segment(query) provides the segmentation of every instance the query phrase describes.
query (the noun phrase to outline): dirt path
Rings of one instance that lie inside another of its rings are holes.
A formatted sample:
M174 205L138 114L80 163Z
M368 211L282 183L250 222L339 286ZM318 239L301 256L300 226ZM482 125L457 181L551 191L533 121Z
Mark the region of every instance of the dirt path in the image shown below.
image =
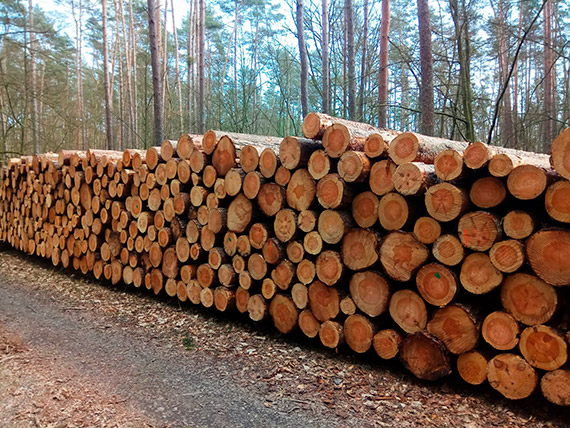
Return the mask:
M138 292L130 292L105 286L52 268L43 262L3 249L0 256L0 427L265 427L504 426L565 426L564 412L535 398L522 403L507 402L485 386L476 397L477 390L464 388L453 378L447 383L425 384L412 379L395 367L373 365L365 359L325 352L297 337L284 339L267 326L259 328L241 319L224 317Z

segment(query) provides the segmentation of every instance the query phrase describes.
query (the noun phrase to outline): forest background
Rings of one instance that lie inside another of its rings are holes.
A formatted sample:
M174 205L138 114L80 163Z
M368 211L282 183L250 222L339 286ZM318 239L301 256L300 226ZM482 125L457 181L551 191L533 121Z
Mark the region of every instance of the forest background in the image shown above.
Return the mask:
M208 129L277 136L299 135L303 116L310 111L317 111L393 129L418 132L457 140L476 141L528 150L547 152L554 137L570 123L570 4L563 0L285 0L186 0L3 0L0 6L0 160L19 155L70 148L148 148L165 139L177 139L183 133L202 133Z

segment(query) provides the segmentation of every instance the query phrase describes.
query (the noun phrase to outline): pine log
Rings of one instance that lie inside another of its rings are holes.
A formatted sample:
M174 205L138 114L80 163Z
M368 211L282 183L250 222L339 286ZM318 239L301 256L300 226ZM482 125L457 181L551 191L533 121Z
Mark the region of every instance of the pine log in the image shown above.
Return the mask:
M485 294L497 288L503 282L503 275L491 262L488 254L479 252L475 252L468 255L462 262L460 276L460 281L464 289L473 294Z
M324 113L311 112L305 116L302 126L303 135L307 138L318 139L322 138L327 128L328 128L334 124L340 124L369 133L380 130L372 126L363 123L355 122L328 115Z
M444 181L451 181L461 178L463 170L463 153L456 150L444 150L437 154L434 160L434 167L436 176Z
M230 231L238 233L242 233L246 229L250 222L252 217L252 211L253 209L250 200L240 193L233 199L228 208L227 215L227 226Z
M455 150L462 153L468 145L463 142L452 141L439 138L426 136L409 132L404 132L395 137L391 142L389 148L389 156L395 163L399 165L406 162L421 162L433 165L436 155L445 150Z
M319 338L321 342L325 347L333 349L344 343L343 326L339 323L335 321L328 320L321 324L319 331Z
M503 232L509 237L513 239L524 239L530 236L534 230L535 226L535 223L532 217L526 211L511 211L506 214L502 221Z
M250 145L257 147L271 147L276 149L281 142L281 138L275 137L236 133L220 131L210 130L204 134L202 145L203 149L206 154L212 154L222 138L228 138L236 147L241 148Z
M358 353L364 353L369 350L372 345L373 339L377 329L367 317L359 314L355 314L347 317L344 323L344 334L347 345L354 351Z
M393 178L397 165L387 158L374 163L371 168L369 178L369 187L372 192L379 196L383 195L394 190L394 185Z
M337 174L329 174L322 178L317 182L316 193L319 204L326 209L339 209L349 206L352 200L352 194L350 189L342 178Z
M252 247L256 249L262 249L265 244L269 238L270 234L270 226L262 223L254 223L251 227L249 231L249 239Z
M379 201L376 195L369 191L365 191L356 195L352 202L352 217L359 227L364 228L372 227L376 222L378 218L378 209Z
M555 176L555 171L549 168L542 168L532 165L521 165L513 169L513 170L509 175L507 181L507 187L509 191L515 198L523 200L529 200L534 199L542 194L550 182L552 182Z
M502 311L495 311L486 316L483 322L481 330L482 336L487 343L495 349L504 351L512 349L519 343L519 325L513 317L507 313Z
M339 282L343 275L344 271L344 266L340 255L338 252L331 250L327 250L320 253L317 257L315 265L316 267L316 272L318 279L327 285L332 286Z
M570 406L570 370L560 369L549 372L544 375L541 380L541 391L544 397L551 403L561 406Z
M515 167L524 164L524 160L518 156L510 154L504 153L498 153L493 155L488 164L489 173L495 177L505 177L509 175Z
M427 216L425 217L421 217L417 219L414 225L413 233L418 240L419 241L424 244L431 244L435 242L441 235L441 227L439 223L431 217Z
M276 286L283 290L287 290L290 288L291 284L295 278L295 266L288 259L283 259L273 270L271 273L271 279L275 282Z
M477 251L488 251L496 241L500 239L501 233L499 226L499 220L491 213L483 211L473 211L464 215L459 219L458 226L458 233L461 243L467 248Z
M219 177L225 177L228 171L236 166L236 148L231 139L227 136L224 136L219 139L212 156L212 164L216 170ZM206 152L204 146L204 151Z
M237 240L237 253L243 257L248 257L251 253L251 247L249 239L247 235L240 235Z
M426 191L425 198L425 203L428 213L435 219L442 222L446 222L451 221L457 218L467 210L469 200L465 191L449 183L445 182L432 186Z
M279 166L277 169L273 178L276 184L277 184L283 187L286 187L290 180L292 175L291 170L287 169L283 166Z
M247 304L247 310L250 318L254 321L261 321L267 316L269 309L266 301L261 294L256 294L249 297ZM285 302L283 310L281 304L276 304L274 309L277 313L276 318L285 318L279 322L280 328L288 328L292 322L290 319L288 324L287 322L288 310L287 304ZM273 300L272 303L273 306Z
M287 187L286 194L287 202L290 207L298 211L308 210L311 205L312 204L316 194L316 185L314 180L310 175L306 169L298 169L293 174Z
M304 309L299 315L298 321L299 327L305 336L312 338L316 337L318 335L320 327L320 322L317 320L309 309Z
M472 385L481 385L487 378L488 361L482 353L476 350L475 350L461 354L457 359L457 371L463 380Z
M503 307L518 321L524 324L531 325L543 324L550 320L557 307L558 299L555 288L535 276L523 273L517 273L507 277L503 283L501 293L501 299Z
M569 165L570 153L570 128L566 128L556 137L551 146L551 158L552 164L558 173L563 177L570 180L570 169Z
M347 212L332 210L324 210L319 216L317 229L323 241L329 244L336 244L340 242L345 234L349 232L353 227L352 216Z
M240 168L231 168L227 173L224 179L224 183L226 194L232 197L236 195L241 191L242 187L242 183L245 175L244 171Z
M478 179L472 184L469 195L471 202L480 208L486 209L496 207L502 202L503 202L506 196L506 189L502 181L494 177L484 177Z
M303 260L304 254L304 249L302 243L298 241L292 241L287 244L286 250L287 258L292 262L297 264Z
M248 257L248 266L247 268L252 278L256 280L260 280L264 278L267 273L267 264L265 260L262 255L258 253L255 253Z
M570 207L569 203L570 197L570 181L561 180L549 185L545 195L545 206L548 213L552 219L564 223L570 223Z
M421 267L416 276L416 284L421 297L428 303L435 306L443 307L449 304L454 297L457 291L457 280L455 274L448 268L438 263L430 263Z
M406 281L410 280L412 276L425 262L429 256L429 252L426 247L417 240L414 235L410 233L397 231L388 234L380 246L380 261L386 272L390 277L398 281ZM343 242L343 255L344 253L344 240ZM368 248L367 252L372 252Z
M401 229L405 229L405 227L409 221L410 217L410 211L407 200L401 195L397 193L389 193L381 197L378 206L378 218L382 227L388 231L392 231Z
M302 283L306 285L311 283L316 275L316 266L312 261L307 259L303 259L297 266L296 273L298 280Z
M488 374L487 378L491 386L505 397L512 400L527 398L535 390L538 381L538 377L535 371L524 359L517 355L508 353L504 353L496 356L489 361L488 366Z
M282 209L277 212L274 221L273 228L275 235L280 241L285 243L290 241L296 236L297 224L297 217L295 211L288 209Z
M472 169L478 169L486 166L493 157L498 154L506 154L510 156L515 156L523 160L524 163L546 168L549 166L549 162L548 155L528 152L501 147L493 146L489 146L481 142L476 142L470 144L464 151L463 155L465 165Z
M289 170L293 170L302 167L306 167L311 154L322 147L322 142L311 139L289 136L283 139L279 147L279 158L283 166Z
M302 232L308 233L315 229L317 222L317 214L315 211L307 210L303 210L298 213L297 219L297 224L299 228Z
M402 336L397 330L391 329L385 329L377 331L373 338L373 345L374 349L380 358L385 359L390 359L394 358L398 355L401 342L402 342Z
M568 356L567 345L563 335L559 332L551 327L543 325L535 325L537 326L528 327L521 332L519 346L521 353L527 362L534 367L544 370L550 371L558 369L566 363Z
M374 132L368 135L365 141L364 147L364 151L368 157L372 159L381 157L388 154L389 143L398 133L395 131L388 131L388 130L382 133Z
M365 271L356 273L351 277L349 285L350 294L355 305L365 314L371 317L375 317L381 314L387 310L390 296L390 288L389 284L386 280L379 272L373 271Z
M323 248L323 244L322 239L318 231L312 231L305 235L303 242L304 250L308 253L312 255L316 255L320 254Z
M489 252L489 257L492 264L500 271L506 273L512 273L518 270L523 264L525 260L524 247L522 243L516 240L506 240L495 243Z
M215 272L208 264L202 264L198 266L196 273L196 279L200 286L204 288L208 288L216 285L217 279Z
M331 168L331 161L329 157L324 150L315 150L311 155L308 162L307 166L307 170L311 177L317 180L325 176L330 172Z
M436 338L425 332L417 332L407 336L402 342L400 346L400 358L404 366L413 373L416 377L426 380L436 380L451 373L451 364L445 346Z
M249 291L245 289L240 286L236 289L235 294L235 301L236 309L241 313L246 313L247 311L248 302L250 297L250 295Z
M340 311L339 304L339 297L337 289L333 287L329 287L317 280L312 283L309 287L308 298L309 296L309 304L311 311L317 320L321 322L336 318Z
M275 152L272 148L268 147L261 152L259 159L259 164L258 168L261 173L265 178L269 178L273 177L277 169L280 165L280 161Z
M570 232L566 230L556 229L551 230L542 230L532 235L526 244L527 257L534 272L543 280L549 284L557 286L568 286L570 283Z
M341 178L347 182L363 182L368 180L372 163L365 153L361 152L350 151L344 153L340 158L337 167L338 172Z
M289 333L297 326L298 318L298 311L293 302L290 298L281 294L276 294L270 302L269 312L273 319L274 324L277 330L284 334Z
M293 285L291 292L291 297L293 301L298 309L303 310L307 307L308 303L308 289L306 285L299 283Z
M407 162L399 165L393 173L393 181L395 190L403 195L423 195L429 187L433 186L437 181L435 170L433 165L416 162Z
M244 195L249 199L255 199L258 195L262 185L264 186L265 180L258 171L254 171L247 173L243 180L243 184L242 186Z
M342 298L339 304L340 310L344 315L352 315L356 313L356 306L352 298L348 296Z
M249 173L254 171L258 168L259 162L259 155L262 149L258 147L250 145L246 145L241 149L239 157L240 157L240 165L245 173Z
M472 350L477 346L479 335L479 331L475 321L470 312L463 307L455 304L453 304L437 310L433 315L427 325L427 331L442 341L451 353L456 354L461 354Z
M414 333L422 330L426 327L428 316L424 301L418 294L411 290L403 289L395 292L391 297L389 305L389 313L398 326L408 333Z
M373 232L365 229L354 229L345 235L342 242L342 261L350 270L360 270L368 268L378 260L378 246L379 244L377 235Z

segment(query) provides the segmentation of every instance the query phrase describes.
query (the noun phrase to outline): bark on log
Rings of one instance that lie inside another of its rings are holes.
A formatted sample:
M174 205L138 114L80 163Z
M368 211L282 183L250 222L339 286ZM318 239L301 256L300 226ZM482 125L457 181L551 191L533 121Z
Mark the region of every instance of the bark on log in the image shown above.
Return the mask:
M395 163L399 165L406 162L420 162L433 164L436 157L439 153L445 150L455 150L462 153L467 147L467 143L448 140L416 134L411 132L405 132L400 134L390 142L389 153L390 157Z
M437 339L426 332L419 332L409 335L404 339L400 347L400 358L404 366L413 373L416 377L426 380L436 380L451 373L451 364L445 346Z

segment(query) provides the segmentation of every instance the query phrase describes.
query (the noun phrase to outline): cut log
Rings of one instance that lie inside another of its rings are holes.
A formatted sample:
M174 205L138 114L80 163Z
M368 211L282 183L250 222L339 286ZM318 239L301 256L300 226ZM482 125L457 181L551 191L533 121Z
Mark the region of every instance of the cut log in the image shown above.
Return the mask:
M492 264L500 271L506 273L512 273L516 271L521 267L525 260L523 244L516 240L506 240L495 243L489 252L489 257Z
M298 309L302 310L306 308L308 304L308 289L306 285L299 283L293 285L291 292L291 297L293 301Z
M425 332L418 332L408 335L402 342L400 348L400 358L404 366L413 373L416 377L426 380L435 380L445 376L451 373L451 364L445 346L436 338Z
M256 280L260 280L264 278L267 273L267 264L265 260L262 255L258 253L254 253L249 257L248 262L248 266L247 268L252 278Z
M303 242L304 248L306 252L312 255L316 255L320 254L323 248L323 244L322 239L318 231L312 231L305 235Z
M325 176L330 172L331 166L331 161L329 157L324 150L315 150L311 155L308 162L307 169L310 176L317 180Z
M257 294L250 296L250 297L247 303L247 310L250 318L254 321L260 321L264 319L267 315L269 311L268 306L266 301L261 294ZM281 305L277 304L274 309L277 313L276 317L284 316L287 311L287 305L285 302L285 310L281 309ZM291 319L288 324L286 319L284 319L279 321L279 325L283 328L288 328L290 324L293 324Z
M511 173L514 168L524 163L524 160L517 156L505 153L498 153L493 155L489 162L488 166L489 172L492 176L497 177L506 177Z
M378 237L374 232L364 229L354 229L345 235L342 242L342 259L344 264L351 270L360 270L365 269L373 265L378 259Z
M373 345L374 349L380 358L385 359L390 359L394 358L398 355L401 342L402 342L402 335L397 331L393 329L384 329L378 331L374 336L373 341Z
M555 139L552 143L551 150L551 160L554 167L559 174L566 179L570 179L570 128L565 128Z
M288 243L286 250L287 258L292 262L297 264L303 260L304 254L304 249L302 243L298 241L292 241Z
M238 279L238 275L233 268L232 264L227 263L225 264L221 264L218 269L218 279L221 285L226 286L224 287L229 287L237 285Z
M258 195L262 185L265 183L265 180L258 171L253 171L248 173L245 177L243 181L243 187L242 185L244 195L249 199L255 199Z
M381 314L387 310L390 294L390 288L389 284L386 280L379 272L371 271L357 272L351 278L349 286L350 294L355 305L365 314L371 317L375 317Z
M380 246L380 261L386 272L393 279L404 282L410 280L412 276L425 262L429 255L428 249L416 239L412 233L402 232L399 231L388 234ZM370 249L366 250L371 253Z
M374 163L371 168L369 178L369 187L372 192L379 196L383 195L394 190L394 185L393 178L397 165L390 160L386 159Z
M328 320L321 324L319 331L319 338L321 342L325 347L333 349L344 343L343 326L339 323L335 321Z
M269 178L273 177L276 171L280 164L279 158L277 156L275 152L272 148L268 147L261 152L259 159L259 164L258 168L261 173L265 178Z
M208 288L216 284L217 280L217 277L214 270L210 266L206 264L202 264L198 266L196 273L196 279L200 285L204 288Z
M560 180L550 185L547 190L545 196L545 206L547 211L551 218L560 222L566 223L570 223L570 181Z
M317 214L315 211L307 210L303 210L298 214L297 219L297 224L299 228L302 232L308 233L314 230L317 224Z
M247 307L250 296L250 295L249 291L245 289L240 286L236 290L235 295L235 299L236 309L241 313L246 313L247 311Z
M527 398L535 390L538 381L538 377L535 371L524 359L517 355L508 353L504 353L496 356L489 361L488 366L488 374L487 378L491 386L505 397L512 400Z
M530 236L534 230L535 223L532 217L526 211L511 211L502 219L502 225L504 233L509 237L513 239L524 239Z
M318 224L318 231L323 241L329 244L336 244L340 242L345 234L349 232L353 227L352 219L349 213L347 212L332 210L325 210L319 215Z
M202 136L198 135L184 134L179 137L177 142L177 146L176 151L178 156L182 159L189 159L192 152L195 150L197 145L200 149L202 145Z
M365 141L364 147L364 151L368 157L373 159L381 157L387 155L389 146L389 142L397 135L397 131L386 131L386 133L382 133L374 132L368 135ZM389 132L389 135L385 134Z
M458 223L458 233L461 243L467 248L477 251L488 251L492 246L501 236L498 219L491 213L483 211L474 211L466 214L461 217Z
M481 332L485 341L495 349L503 351L512 349L519 343L519 326L517 322L512 316L505 312L501 311L495 311L486 316L485 320L483 322Z
M551 327L543 325L537 325L524 329L520 335L519 348L526 361L534 367L544 370L550 371L558 369L566 363L568 356L567 345L563 335Z
M391 297L389 307L389 313L398 326L408 333L414 333L423 330L427 324L427 312L424 301L418 294L411 290L403 289L395 292Z
M549 372L544 375L541 380L541 390L544 397L551 403L561 406L570 406L570 370L559 369L554 371Z
M297 218L296 214L293 210L289 209L281 209L275 216L273 228L275 235L280 241L285 243L290 241L296 236L297 224Z
M467 352L460 355L457 360L457 371L463 380L472 385L481 385L487 378L488 361L482 353L476 350L473 351Z
M504 308L518 321L527 325L531 325L543 324L550 320L557 307L558 299L555 289L550 285L535 276L523 273L517 273L507 277L503 283L501 293L501 300Z
M450 270L444 266L438 263L430 263L421 267L416 276L416 283L419 293L426 302L434 306L443 307L450 303L457 291L457 282L455 274Z
M440 309L436 311L427 325L427 331L442 341L451 353L456 354L460 354L471 351L476 347L479 336L479 331L475 322L468 310L458 305L452 304Z
M326 153L332 158L338 158L347 151L364 151L364 144L368 135L376 129L372 127L363 130L361 126L356 127L351 124L347 125L339 123L334 123L326 129L322 138L322 143Z
M319 180L316 189L316 193L319 204L326 209L332 209L343 208L349 206L352 200L352 194L349 187L348 187L343 179L342 180L338 174L329 174Z
M417 218L415 223L413 232L415 236L421 243L426 244L431 244L435 242L441 235L441 226L436 220L428 216Z
M352 216L354 220L360 227L365 228L372 227L376 222L378 218L378 209L379 201L376 195L369 191L358 193L352 202Z
M338 172L341 178L347 182L363 182L368 179L372 163L365 153L361 152L350 151L344 153L340 158L337 167Z
M568 286L570 283L570 232L566 230L552 229L554 230L542 230L532 235L526 244L527 257L534 272L543 280L549 284L557 286Z
M259 155L261 148L254 146L250 145L246 145L241 149L239 157L240 159L240 165L245 173L249 173L254 171L258 168L259 162Z
M299 169L294 172L287 187L286 196L288 205L292 208L298 211L308 210L314 200L316 192L316 187L314 179L310 175L306 169Z
M402 164L397 167L393 175L393 181L395 190L403 195L423 195L429 187L433 186L437 182L437 178L435 174L434 166L432 165L415 162L408 162Z
M225 287L217 287L214 291L214 304L217 310L221 312L224 312L234 308L235 306L235 292L232 290Z
M389 193L381 197L378 206L378 218L382 227L388 231L392 231L402 229L404 229L410 217L410 214L407 200L401 195L397 193Z
M283 166L289 170L293 170L300 167L306 167L311 154L322 147L322 142L311 139L289 136L282 140L279 147L279 158Z
M272 298L270 305L269 312L278 331L285 334L289 333L297 326L298 318L298 311L293 302L290 298L281 294L277 294Z
M276 266L271 273L271 278L275 283L281 290L287 290L290 288L291 284L295 278L295 266L288 259L284 259Z
M296 273L298 280L302 283L306 285L311 283L314 279L316 275L316 269L315 264L311 261L307 259L303 259L297 266Z
M347 345L354 351L358 353L364 353L369 350L372 345L374 335L377 330L370 320L364 316L359 314L355 314L347 317L344 323L344 334Z
M341 257L338 252L331 250L326 250L319 254L316 260L316 274L320 281L327 285L332 286L339 282L344 272L344 266L342 263Z
M227 213L227 226L230 231L237 233L242 233L246 229L250 222L252 217L252 205L249 199L248 199L242 194L238 194L229 205Z
M219 177L225 177L228 171L236 166L236 149L234 144L230 138L224 135L218 142L213 153L212 158L212 164L216 170Z
M485 209L496 207L502 202L503 202L506 196L506 189L502 181L494 177L484 177L477 180L472 184L469 195L470 199L477 207Z
M324 322L331 319L335 319L339 313L340 310L339 305L339 297L337 289L333 287L329 287L317 280L312 283L309 287L309 304L311 311L317 320Z
M444 150L437 154L434 160L434 167L436 176L444 181L452 181L461 177L463 170L463 153L456 150Z
M302 126L303 135L307 138L317 139L321 139L328 128L334 124L342 124L351 128L361 130L361 132L365 132L370 133L376 131L380 132L384 130L379 130L373 126L362 123L350 121L345 119L334 117L324 113L311 112L305 116Z
M552 179L554 174L553 170L545 170L533 165L521 165L513 169L513 170L509 175L507 181L507 187L509 191L516 199L527 200L535 199L543 193L549 183Z
M245 175L244 171L240 168L231 168L227 173L224 179L224 183L226 194L232 197L236 195L241 191L242 185L243 180Z
M473 294L485 294L495 289L502 283L503 277L502 273L492 264L489 257L486 253L476 252L468 255L464 260L461 266L460 281L464 289Z
M431 137L409 132L404 132L395 137L391 142L389 146L389 156L395 163L399 165L406 162L420 162L433 164L436 157L439 153L445 150L455 150L459 152L463 152L467 146L467 143L448 140L435 137Z
M426 191L425 198L425 203L428 213L434 218L439 221L444 222L455 220L467 210L469 201L467 194L464 190L446 182L432 186Z
M320 327L320 322L317 320L309 309L304 309L299 315L298 321L299 327L305 336L312 338L316 337L318 335Z
M240 256L244 257L248 257L251 253L251 248L250 241L247 235L240 235L237 240L237 251Z
M286 187L290 180L292 175L291 170L285 168L285 167L281 166L279 167L278 167L276 171L273 180L274 178L275 183L283 187Z
M274 183L266 183L261 186L257 198L258 206L265 215L270 217L276 215L283 207L285 199L285 189L282 187Z
M356 311L356 306L352 298L348 296L342 298L339 304L341 313L345 315L352 315L357 312Z
M265 244L269 238L270 234L270 226L262 223L254 223L251 227L249 231L249 239L252 247L256 249L262 249Z

